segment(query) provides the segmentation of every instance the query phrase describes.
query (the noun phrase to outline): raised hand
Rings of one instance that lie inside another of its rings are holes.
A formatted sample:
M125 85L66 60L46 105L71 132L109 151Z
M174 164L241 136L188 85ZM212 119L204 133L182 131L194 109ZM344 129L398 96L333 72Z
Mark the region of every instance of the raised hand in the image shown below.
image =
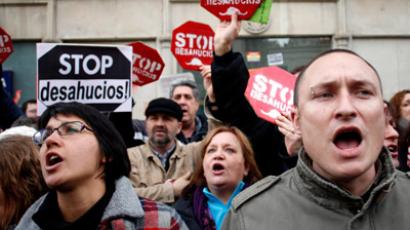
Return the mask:
M238 17L236 13L231 15L231 21L221 21L216 28L215 33L214 41L215 49L215 53L217 56L221 56L228 52L232 49L232 44L238 35L240 31L241 25L239 20L238 22Z

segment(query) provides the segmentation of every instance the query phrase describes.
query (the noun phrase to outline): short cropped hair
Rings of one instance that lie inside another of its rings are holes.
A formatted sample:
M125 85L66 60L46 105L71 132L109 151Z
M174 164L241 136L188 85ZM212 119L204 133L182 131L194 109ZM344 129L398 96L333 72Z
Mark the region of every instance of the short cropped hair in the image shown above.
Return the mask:
M332 49L321 53L310 61L302 71L296 79L294 90L294 96L293 100L296 107L298 106L298 102L299 91L300 85L304 77L305 73L315 61L321 58L330 54L337 53L344 53L351 54L359 58L365 62L375 73L379 82L382 95L383 95L382 85L380 77L377 71L373 65L372 65L366 60L358 54L353 51L345 49Z
M26 112L26 111L29 103L30 104L35 104L37 103L36 99L30 99L26 101L22 104L22 109L25 114Z
M129 176L131 167L127 152L126 146L121 136L113 124L109 121L107 117L102 114L96 109L94 107L76 102L69 102L67 103L61 102L49 106L45 112L41 116L39 120L39 129L45 128L48 122L52 117L56 117L58 115L73 115L83 119L92 130L97 139L100 148L107 160L105 164L105 173L104 177L106 183L112 185L116 180L122 176Z
M173 97L173 94L176 88L180 86L186 86L191 88L194 97L198 102L200 99L199 90L197 85L195 81L190 80L186 79L181 79L183 80L176 80L171 83L170 92L169 96L172 100Z

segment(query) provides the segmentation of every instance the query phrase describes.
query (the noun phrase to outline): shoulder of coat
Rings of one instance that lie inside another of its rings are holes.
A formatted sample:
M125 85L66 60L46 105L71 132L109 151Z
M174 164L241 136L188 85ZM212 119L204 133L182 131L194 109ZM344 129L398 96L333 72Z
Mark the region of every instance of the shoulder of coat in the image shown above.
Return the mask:
M280 181L280 177L274 176L267 176L246 189L235 197L232 204L232 208L235 210L239 208L248 201L259 194L268 189Z

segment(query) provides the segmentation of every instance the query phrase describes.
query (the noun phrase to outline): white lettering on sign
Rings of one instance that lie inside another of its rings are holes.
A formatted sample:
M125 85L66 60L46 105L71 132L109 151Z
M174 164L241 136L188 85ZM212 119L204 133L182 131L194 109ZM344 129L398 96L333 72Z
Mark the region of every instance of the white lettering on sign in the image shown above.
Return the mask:
M207 0L207 5L218 5L235 4L260 4L261 0Z
M251 97L262 102L270 105L280 110L284 111L288 111L293 104L293 90L286 87L281 84L280 83L268 78L261 74L257 74L259 75L255 75L254 83L252 87ZM277 100L278 96L279 96L280 101Z
M187 34L183 33L177 33L176 36L176 41L175 45L178 47L185 47L188 42L188 48L193 49L193 48L200 49L207 49L212 50L213 48L213 37L211 37L200 35L188 33Z
M2 36L0 36L0 47L4 47L5 46L5 42L6 44L9 40L8 36L4 35Z
M141 55L133 53L133 60L134 66L136 63L136 66L144 71L149 71L147 72L154 73L152 72L157 71L161 70L162 66L162 64L157 62L141 56Z
M91 54L85 56L81 54L69 54L63 53L59 59L60 63L63 67L58 70L60 74L65 75L72 73L73 69L72 62L71 64L70 60L74 60L74 70L73 74L78 75L81 67L87 75L96 75L99 71L102 76L106 73L106 69L112 67L113 63L113 57L106 55L102 55L101 59L97 55Z

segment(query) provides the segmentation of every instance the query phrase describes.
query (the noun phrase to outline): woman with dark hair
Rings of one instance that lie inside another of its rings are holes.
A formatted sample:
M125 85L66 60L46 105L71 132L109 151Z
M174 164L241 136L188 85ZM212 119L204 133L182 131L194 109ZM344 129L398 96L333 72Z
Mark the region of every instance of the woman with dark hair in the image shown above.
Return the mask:
M197 164L203 167L196 168L191 181L184 191L182 197L176 202L175 207L190 229L220 229L225 215L229 210L233 198L241 191L261 178L261 174L256 164L253 151L250 143L244 134L238 129L234 127L220 126L210 131L205 137L202 142L201 151L201 162Z
M29 206L42 195L46 192L46 186L42 178L40 165L38 157L38 147L34 145L30 137L27 137L19 135L11 135L0 140L0 214L0 229L13 229Z
M73 102L69 103L58 103L51 106L41 115L39 122L40 131L33 135L34 142L41 146L39 155L43 177L51 191L39 199L27 210L16 229L128 229L156 228L167 229L178 229L186 227L181 219L173 209L149 200L139 199L133 190L131 182L127 178L130 171L130 164L125 145L120 135L109 120L92 107L78 103Z

